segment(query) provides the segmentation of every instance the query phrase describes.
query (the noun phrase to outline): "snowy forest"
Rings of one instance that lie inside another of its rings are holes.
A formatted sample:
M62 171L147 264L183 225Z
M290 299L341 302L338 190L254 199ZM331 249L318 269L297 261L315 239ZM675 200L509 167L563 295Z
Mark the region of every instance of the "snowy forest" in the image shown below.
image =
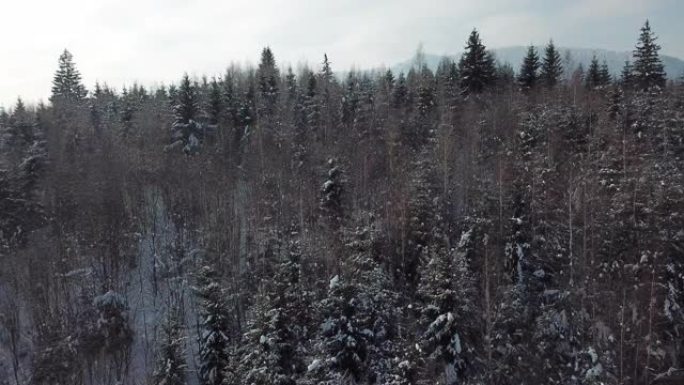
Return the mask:
M295 69L279 63L271 48L263 48L257 67L230 65L222 77L179 76L179 82L155 88L136 85L118 90L102 83L86 89L72 54L65 50L57 61L50 101L33 105L20 100L0 114L0 385L277 385L349 384L614 385L684 384L684 76L664 73L656 35L647 21L634 35L634 57L615 75L596 57L588 67L565 68L562 55L551 40L542 51L530 46L523 63L498 63L476 31L455 40L454 47L466 46L460 61L445 58L433 72L417 54L410 71L335 69L333 59L321 53L320 63Z

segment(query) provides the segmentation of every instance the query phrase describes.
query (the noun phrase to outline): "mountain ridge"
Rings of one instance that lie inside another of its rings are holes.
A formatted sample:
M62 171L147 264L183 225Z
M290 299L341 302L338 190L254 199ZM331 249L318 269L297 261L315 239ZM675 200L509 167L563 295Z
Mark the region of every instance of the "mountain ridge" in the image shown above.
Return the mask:
M605 60L612 75L619 75L627 59L633 62L632 51L619 51L606 49L574 47L558 47L566 74L575 70L581 63L586 70L594 54L601 63ZM517 73L521 63L527 51L527 46L509 46L490 50L500 64L509 63ZM684 60L670 55L660 55L669 79L678 79L684 75ZM423 57L425 62L430 69L435 70L444 57L458 60L461 54L452 54L440 55L424 52ZM415 62L415 57L390 66L393 72L408 72ZM541 58L543 54L544 46L535 46ZM568 51L570 55L568 61Z

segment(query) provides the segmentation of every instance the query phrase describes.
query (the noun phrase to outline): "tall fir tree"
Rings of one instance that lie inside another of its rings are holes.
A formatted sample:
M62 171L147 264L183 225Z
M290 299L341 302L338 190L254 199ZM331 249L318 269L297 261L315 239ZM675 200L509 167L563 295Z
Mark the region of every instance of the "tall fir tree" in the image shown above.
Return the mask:
M311 293L304 291L301 274L301 252L298 240L291 240L287 249L278 259L274 272L273 282L266 282L259 295L258 302L255 306L259 311L246 334L246 343L242 348L245 352L240 365L244 369L246 381L251 384L262 385L293 385L305 370L304 360L305 344L312 326L311 321L313 313Z
M643 90L655 87L664 87L666 83L666 76L663 64L658 53L661 47L656 42L657 38L651 30L649 21L647 20L641 30L638 42L634 51L634 79L636 86Z
M58 59L59 66L53 78L52 95L49 100L54 103L62 101L78 102L86 98L87 92L82 83L80 73L77 69L73 60L73 56L69 51L65 49Z
M224 106L223 93L220 84L215 77L211 82L209 88L209 93L205 107L205 111L208 118L210 124L214 125L218 124L223 112Z
M601 86L601 78L600 67L598 59L594 54L590 63L585 79L585 87L588 89L594 89Z
M537 72L541 65L539 59L536 49L532 44L528 48L527 53L523 61L518 78L518 82L522 90L526 92L532 89L536 85L538 78L538 74Z
M186 385L186 374L187 366L185 360L184 339L182 331L181 318L180 310L175 306L171 306L168 312L167 317L162 327L162 335L159 341L160 346L157 361L156 368L153 375L154 385Z
M465 355L474 349L464 349L466 341L464 337L468 335L468 331L474 328L467 324L474 309L475 282L468 263L468 251L472 246L472 229L462 235L457 248L450 250L445 240L439 240L430 248L425 250L426 263L422 269L418 290L418 294L423 303L420 322L423 326L423 331L418 348L426 355L444 366L446 384L457 384L466 365Z
M260 108L259 114L264 114L270 117L274 114L278 99L279 91L279 81L280 77L278 68L272 51L269 46L263 49L261 56L261 60L257 72L259 86Z
M634 83L634 78L633 67L630 61L625 61L625 62L620 75L620 83L623 88L628 89L633 87Z
M543 83L546 87L554 87L560 82L563 71L562 60L559 52L555 46L552 39L545 48L543 61L541 65L540 78Z
M462 56L459 63L459 70L461 82L461 88L464 95L481 93L487 87L495 83L495 65L493 57L482 43L478 32L475 28L471 33L465 47L465 51Z
M199 375L202 385L223 385L226 378L226 372L230 364L229 348L230 320L227 308L224 301L226 296L218 281L217 275L212 267L203 265L198 277L198 283L197 294L200 300L202 321L201 322L201 332L199 340Z
M170 148L182 147L184 153L191 154L198 151L200 141L203 137L204 131L200 124L197 120L199 115L200 109L199 95L197 88L186 73L183 77L173 99L173 105L174 121L172 125L172 143Z
M604 60L600 67L599 72L600 85L603 87L610 85L612 78L607 62Z

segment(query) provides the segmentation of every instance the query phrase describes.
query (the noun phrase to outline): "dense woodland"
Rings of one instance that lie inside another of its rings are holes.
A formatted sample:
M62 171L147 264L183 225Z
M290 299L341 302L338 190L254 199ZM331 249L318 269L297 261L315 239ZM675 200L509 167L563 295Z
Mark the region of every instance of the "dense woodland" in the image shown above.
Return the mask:
M655 36L647 22L637 36L633 60L619 76L595 59L588 68L565 68L552 41L541 53L531 47L523 63L497 63L473 30L460 61L445 59L434 73L418 57L411 72L352 71L339 77L327 56L315 67L296 70L279 65L270 49L264 48L257 68L230 66L222 78L183 78L176 84L151 90L139 85L119 91L102 84L86 90L71 54L65 50L59 61L49 103L28 106L21 101L0 116L0 385L57 385L418 384L617 384L684 383L684 304L684 84L664 73Z

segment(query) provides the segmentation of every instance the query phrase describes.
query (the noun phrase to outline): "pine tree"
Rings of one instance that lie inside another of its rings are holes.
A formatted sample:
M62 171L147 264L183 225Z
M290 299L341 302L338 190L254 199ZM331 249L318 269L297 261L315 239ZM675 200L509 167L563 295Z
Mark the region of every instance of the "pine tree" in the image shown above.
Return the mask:
M356 324L361 328L366 338L368 358L366 377L370 383L386 383L391 377L389 373L396 364L395 358L401 356L407 347L406 342L396 338L399 333L399 327L398 322L402 314L399 296L393 288L393 283L385 268L381 264L382 257L377 251L381 245L380 233L376 226L374 215L363 213L357 219L357 225L354 231L347 234L345 245L345 251L349 258L346 266L351 275L358 292L355 300L358 305L355 317Z
M354 130L360 103L359 96L359 87L357 78L352 70L347 77L343 97L341 103L341 122L350 130Z
M316 132L320 122L320 107L317 95L318 87L318 83L315 74L311 71L310 71L307 78L306 91L303 104L305 116L305 121L310 130L317 134Z
M154 373L154 385L186 385L186 365L184 357L183 338L180 312L177 307L172 306L162 327L162 335L159 342L160 348Z
M332 82L334 78L334 75L331 67L331 63L328 58L327 54L324 54L324 60L322 64L321 75L321 76L325 82Z
M355 300L358 294L358 288L347 280L337 275L330 280L327 296L320 304L324 319L321 329L320 349L321 353L320 358L316 358L309 367L310 374L318 379L317 383L356 383L361 380L366 369L368 350L368 337L360 327L356 319L359 302Z
M543 61L541 67L540 78L545 86L550 88L556 86L559 82L563 73L563 68L560 54L556 48L552 39L545 49Z
M332 230L337 230L342 222L343 218L342 196L343 192L343 184L341 180L341 171L334 159L328 159L328 165L329 169L327 173L327 177L321 189L322 196L320 202L320 206L325 215L329 225Z
M203 385L222 385L226 376L225 372L228 368L230 363L229 349L230 319L225 303L226 294L221 287L216 274L211 266L203 266L198 277L198 283L197 294L200 300L202 320L201 325L201 334L199 340L199 375Z
M632 88L634 84L634 80L633 67L630 61L625 61L622 71L621 70L620 83L623 88L627 89Z
M418 282L420 261L425 256L425 252L435 241L435 234L440 232L443 225L441 213L442 203L437 197L437 191L436 166L431 152L434 148L428 144L419 153L412 165L412 171L410 175L408 210L404 219L407 233L403 240L402 253L399 264L393 270L401 273L402 283L408 287L413 287Z
M125 137L130 133L132 126L133 116L135 109L133 100L134 96L128 93L128 91L124 86L122 93L121 99L122 103L121 110L121 121L123 128L122 133Z
M210 84L209 94L207 102L205 108L209 120L209 124L215 125L218 124L223 112L223 94L219 83L215 77Z
M423 331L419 345L421 350L430 357L445 365L445 375L448 384L456 384L467 362L464 357L466 353L464 336L468 335L473 326L468 324L469 316L474 310L475 281L470 270L467 258L473 235L471 230L463 234L457 248L453 250L447 250L446 243L441 245L437 242L431 249L425 249L427 260L422 270L420 282L418 288L418 294L422 301L421 320Z
M612 77L609 70L607 62L604 60L599 70L599 72L600 86L604 87L610 85L611 81L612 81Z
M515 71L512 66L508 63L498 64L496 70L496 81L497 89L504 91L511 91L515 88L516 80Z
M271 385L293 385L303 373L305 368L303 357L305 350L304 344L308 339L308 331L312 325L310 321L313 314L311 294L303 290L300 261L301 257L299 242L293 239L289 244L288 250L279 257L272 281L266 283L265 287L259 295L258 303L255 307L259 310L246 336L246 344L243 348L246 353L242 360L241 365L245 373L245 379L249 384Z
M407 106L409 99L409 95L408 88L405 76L403 72L400 73L395 86L393 90L392 97L392 107L398 109Z
M436 97L434 87L434 78L431 71L426 66L421 69L420 83L418 87L417 100L417 110L421 118L421 122L426 123L425 120L436 107ZM421 135L424 140L427 135Z
M391 98L396 82L394 74L389 68L385 73L382 79L383 88L381 89L385 92L386 102L389 107L391 104Z
M26 121L28 117L26 107L21 97L18 97L13 110L12 111L12 116L11 118L13 121L22 123Z
M280 77L273 53L269 47L263 49L261 56L261 60L257 72L259 86L260 106L260 114L264 114L270 117L275 113L279 92L279 81Z
M526 55L521 66L520 72L518 76L518 80L519 84L523 91L528 91L532 89L536 85L538 77L537 71L540 66L539 57L534 46L530 44Z
M460 75L458 71L458 64L453 61L450 61L447 76L444 83L445 83L444 87L446 88L445 93L445 97L447 102L448 107L453 109L458 102L460 93L459 86Z
M601 76L599 62L595 54L590 63L585 79L585 87L588 89L594 89L601 86Z
M465 51L459 63L459 71L461 79L461 88L464 95L481 93L487 87L493 84L495 80L495 71L494 60L490 53L486 51L486 47L481 42L478 31L475 28L471 33L465 47Z
M170 147L183 146L183 151L187 154L191 154L198 151L200 141L203 137L203 130L197 119L199 112L199 97L197 89L192 83L188 75L184 74L179 87L175 93L173 103L174 121L172 125L172 138L173 142Z
M664 67L658 53L661 47L656 42L657 38L651 30L649 21L647 20L641 29L641 33L634 54L634 79L636 86L643 90L655 87L664 87L666 83L666 75L664 71Z
M60 56L58 61L59 67L53 78L52 95L49 100L54 103L63 101L76 102L83 100L86 96L87 92L81 81L81 77L80 73L76 68L72 55L66 48Z
M246 81L245 89L238 103L237 114L237 121L238 123L237 128L240 133L242 139L245 139L249 134L251 128L255 121L255 115L256 111L255 102L256 94L254 74L253 71L248 73Z

